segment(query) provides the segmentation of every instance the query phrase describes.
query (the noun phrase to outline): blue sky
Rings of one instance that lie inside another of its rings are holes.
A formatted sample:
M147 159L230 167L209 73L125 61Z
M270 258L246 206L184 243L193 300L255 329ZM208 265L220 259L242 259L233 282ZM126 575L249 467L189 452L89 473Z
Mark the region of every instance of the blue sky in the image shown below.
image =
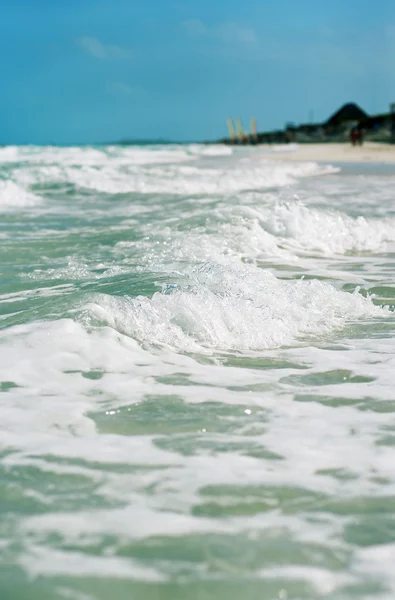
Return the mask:
M0 78L0 143L96 143L127 138L170 138L180 140L200 140L217 138L226 135L226 116L241 117L245 127L255 115L259 131L283 127L286 122L305 123L312 114L316 121L324 120L344 102L355 101L369 113L388 111L388 103L395 100L395 0L198 0L0 0Z

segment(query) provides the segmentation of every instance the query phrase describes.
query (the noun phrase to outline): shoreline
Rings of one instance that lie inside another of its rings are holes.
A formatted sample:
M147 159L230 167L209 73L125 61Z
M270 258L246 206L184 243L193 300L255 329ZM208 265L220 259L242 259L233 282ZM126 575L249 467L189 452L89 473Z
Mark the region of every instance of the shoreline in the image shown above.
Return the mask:
M313 144L298 144L287 146L279 146L275 149L269 145L261 145L260 148L267 148L266 157L272 160L293 161L310 161L328 163L349 163L353 164L372 163L391 164L395 165L395 146L382 143L372 142L366 142L361 146L353 146L349 143Z

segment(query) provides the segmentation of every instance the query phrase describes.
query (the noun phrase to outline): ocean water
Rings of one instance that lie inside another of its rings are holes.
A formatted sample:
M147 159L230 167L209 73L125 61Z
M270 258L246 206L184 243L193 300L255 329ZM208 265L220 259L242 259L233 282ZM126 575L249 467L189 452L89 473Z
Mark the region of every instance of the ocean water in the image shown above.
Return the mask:
M4 147L0 156L0 600L230 600L393 599L395 595L395 320L395 168L274 161L269 151L193 145L140 147Z

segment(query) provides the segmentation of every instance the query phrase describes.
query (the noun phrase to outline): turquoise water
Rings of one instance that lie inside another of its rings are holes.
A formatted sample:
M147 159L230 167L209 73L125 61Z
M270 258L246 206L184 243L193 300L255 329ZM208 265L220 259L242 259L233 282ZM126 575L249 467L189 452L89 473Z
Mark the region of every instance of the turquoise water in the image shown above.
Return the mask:
M393 598L395 593L395 396L394 318L395 290L395 171L391 168L274 161L271 153L194 145L122 148L0 148L0 599L10 600L240 599L251 600Z

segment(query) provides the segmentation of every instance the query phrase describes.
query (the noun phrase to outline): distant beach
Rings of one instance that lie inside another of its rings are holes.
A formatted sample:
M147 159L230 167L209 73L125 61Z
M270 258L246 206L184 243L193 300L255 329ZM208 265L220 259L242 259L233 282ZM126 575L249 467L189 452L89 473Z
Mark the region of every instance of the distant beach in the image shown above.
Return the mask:
M350 163L384 163L395 164L395 146L383 143L367 142L362 146L353 146L348 143L296 144L287 146L278 146L273 152L273 146L267 145L262 145L261 148L270 150L272 159L292 161L308 161Z

